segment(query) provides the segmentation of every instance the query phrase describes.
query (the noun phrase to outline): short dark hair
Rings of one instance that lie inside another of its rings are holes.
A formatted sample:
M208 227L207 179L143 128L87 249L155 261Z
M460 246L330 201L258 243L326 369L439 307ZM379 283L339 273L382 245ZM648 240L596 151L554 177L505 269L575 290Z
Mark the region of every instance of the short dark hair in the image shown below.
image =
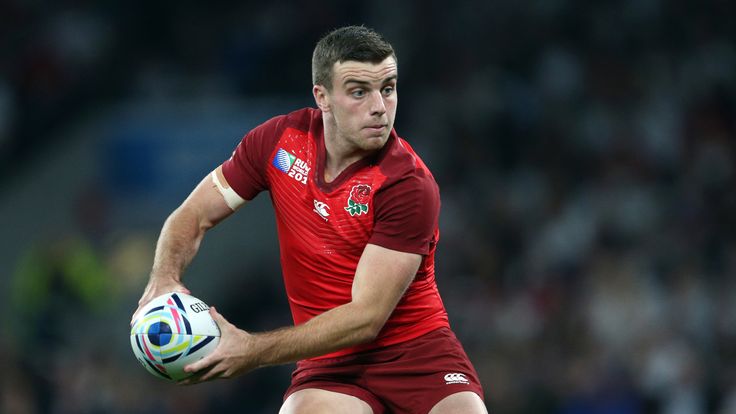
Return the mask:
M332 70L335 63L349 61L379 63L391 56L396 57L393 47L379 34L373 30L364 26L347 26L333 30L319 40L314 50L312 60L312 80L315 85L319 84L331 89L332 85Z

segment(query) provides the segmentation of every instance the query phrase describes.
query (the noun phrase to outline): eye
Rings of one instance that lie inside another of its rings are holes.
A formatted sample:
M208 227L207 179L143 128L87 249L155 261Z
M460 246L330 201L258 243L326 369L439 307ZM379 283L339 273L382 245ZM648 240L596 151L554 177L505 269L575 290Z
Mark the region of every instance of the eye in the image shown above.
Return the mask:
M365 91L361 89L356 89L352 91L351 94L354 98L361 98L365 95Z
M383 88L383 94L386 96L391 95L394 91L394 87L392 86L387 86Z

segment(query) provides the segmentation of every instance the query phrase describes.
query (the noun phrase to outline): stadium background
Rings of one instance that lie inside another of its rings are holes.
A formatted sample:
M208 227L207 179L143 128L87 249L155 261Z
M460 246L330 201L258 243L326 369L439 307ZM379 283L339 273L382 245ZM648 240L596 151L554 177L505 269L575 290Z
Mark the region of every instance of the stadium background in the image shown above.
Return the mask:
M273 115L311 103L309 61L314 42L328 30L344 24L364 23L383 33L397 48L401 77L397 130L416 148L433 171L442 189L441 242L438 257L438 281L454 326L483 379L492 413L736 413L736 45L736 3L725 0L699 2L650 0L579 2L568 0L497 2L454 1L292 2L217 1L209 2L33 1L0 1L0 230L0 413L137 413L276 412L292 367L266 368L236 380L183 388L161 383L138 366L128 347L128 321L148 275L156 236L165 217L208 170L227 157L245 131ZM290 323L280 278L274 226L267 196L262 196L208 236L186 279L191 289L242 328L259 331Z

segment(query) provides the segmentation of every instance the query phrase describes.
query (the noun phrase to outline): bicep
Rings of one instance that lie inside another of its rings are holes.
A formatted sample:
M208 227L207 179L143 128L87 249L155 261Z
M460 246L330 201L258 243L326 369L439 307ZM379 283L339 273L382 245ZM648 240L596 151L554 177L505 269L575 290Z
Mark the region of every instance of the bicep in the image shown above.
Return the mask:
M192 209L196 214L199 219L201 225L206 228L211 227L226 218L245 202L242 198L234 199L232 193L228 193L232 191L221 171L221 166L202 179L182 205L182 208Z
M393 310L414 278L422 260L422 255L398 251L368 243L361 257L356 272L352 289L352 302L372 311L377 318L381 318L383 324Z
M402 179L380 190L374 197L375 224L369 242L391 249L425 255L429 253L432 243L436 242L440 205L439 190L433 178L426 171Z

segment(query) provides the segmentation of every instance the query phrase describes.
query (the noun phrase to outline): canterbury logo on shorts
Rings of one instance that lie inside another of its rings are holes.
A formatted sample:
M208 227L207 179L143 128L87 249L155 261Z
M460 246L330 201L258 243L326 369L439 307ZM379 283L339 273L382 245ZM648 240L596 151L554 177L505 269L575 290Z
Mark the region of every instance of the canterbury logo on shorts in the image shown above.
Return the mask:
M470 383L466 376L464 374L460 373L449 373L444 376L444 380L446 381L446 384L468 384Z

